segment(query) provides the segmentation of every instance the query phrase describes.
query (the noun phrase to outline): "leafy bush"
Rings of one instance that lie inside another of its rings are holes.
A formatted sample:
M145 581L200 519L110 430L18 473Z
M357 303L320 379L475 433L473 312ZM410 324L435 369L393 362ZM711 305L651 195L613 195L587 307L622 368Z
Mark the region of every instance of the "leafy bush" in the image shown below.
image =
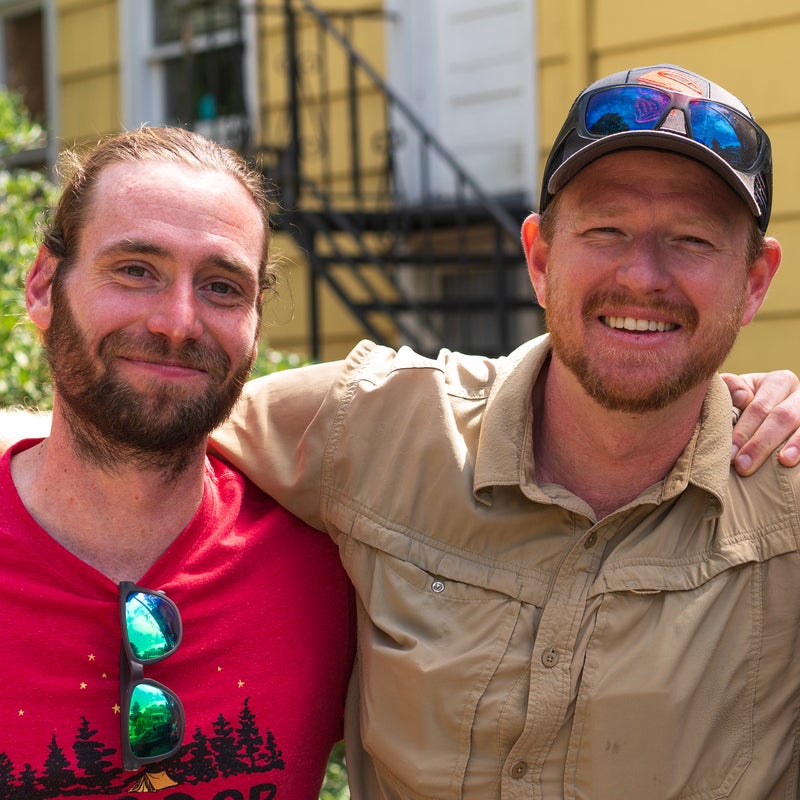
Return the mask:
M339 742L333 749L328 765L326 776L321 791L319 800L349 800L350 794L348 786L343 743Z
M0 240L0 406L18 405L48 408L51 404L51 391L48 372L39 342L38 331L26 318L23 292L25 276L36 255L38 226L46 209L55 195L55 187L42 172L20 168L6 169L4 160L11 154L40 145L44 137L41 127L29 118L19 97L0 90L0 218L3 222L3 234Z

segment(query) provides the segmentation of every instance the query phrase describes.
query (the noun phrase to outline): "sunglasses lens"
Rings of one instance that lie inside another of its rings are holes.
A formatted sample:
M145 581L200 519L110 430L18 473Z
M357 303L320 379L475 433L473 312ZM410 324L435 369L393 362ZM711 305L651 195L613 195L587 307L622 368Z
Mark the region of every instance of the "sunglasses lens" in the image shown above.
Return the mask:
M628 85L600 90L590 97L586 105L585 124L587 132L592 135L603 136L628 131L656 129L672 105L671 95L649 87ZM761 134L757 127L743 115L717 102L705 100L694 100L689 102L688 107L692 138L717 154L736 170L746 171L752 169L757 162L762 144Z
M181 622L176 607L165 598L151 593L139 592L132 592L125 601L126 632L132 653L141 662L153 661L169 655L177 646L180 639Z
M183 730L181 711L176 698L163 688L146 683L142 683L135 686L131 694L128 721L129 742L132 754L137 758L149 758L163 756L176 748L182 740Z
M760 132L743 117L732 110L712 102L690 102L689 107L693 138L716 153L735 169L748 170L754 166L760 151L761 141Z
M590 98L586 107L585 120L587 131L591 134L601 136L631 130L651 130L655 128L670 105L670 97L662 92L645 87L629 86L622 86L599 91Z

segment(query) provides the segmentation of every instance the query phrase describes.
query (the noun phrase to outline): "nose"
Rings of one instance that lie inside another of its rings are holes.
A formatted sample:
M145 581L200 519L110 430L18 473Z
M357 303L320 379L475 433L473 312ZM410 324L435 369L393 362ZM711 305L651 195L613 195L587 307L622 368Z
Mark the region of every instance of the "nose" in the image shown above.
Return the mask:
M162 335L175 344L198 339L202 336L204 328L200 315L199 300L191 284L177 281L158 294L157 300L147 319L148 330L152 333Z
M616 272L616 280L622 286L641 295L665 292L673 281L668 267L668 260L663 248L655 237L649 236L634 240L626 251L621 260Z

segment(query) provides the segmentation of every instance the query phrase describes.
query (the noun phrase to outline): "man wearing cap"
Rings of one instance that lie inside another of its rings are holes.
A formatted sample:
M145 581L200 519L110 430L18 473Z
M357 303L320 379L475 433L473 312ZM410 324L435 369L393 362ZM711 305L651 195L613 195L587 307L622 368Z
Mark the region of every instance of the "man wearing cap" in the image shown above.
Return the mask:
M219 448L276 499L335 539L359 597L359 656L349 702L348 765L354 798L524 799L798 798L800 731L799 471L772 460L748 478L730 468L731 401L716 373L742 326L754 318L780 262L780 245L765 235L772 201L770 141L740 101L706 79L671 64L624 71L593 84L577 98L546 166L540 211L525 220L521 236L534 286L551 332L497 361L443 351L435 360L362 342L343 363L310 367L250 385L232 421L215 436Z

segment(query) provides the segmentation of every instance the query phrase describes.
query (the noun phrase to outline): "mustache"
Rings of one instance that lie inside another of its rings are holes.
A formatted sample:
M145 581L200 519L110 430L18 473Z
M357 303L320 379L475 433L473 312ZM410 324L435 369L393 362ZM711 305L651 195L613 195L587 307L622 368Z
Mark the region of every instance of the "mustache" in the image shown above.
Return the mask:
M634 297L623 291L614 291L612 292L598 292L589 296L584 304L583 317L586 321L596 318L602 309L609 306L631 306L647 310L651 310L663 314L689 332L694 331L699 322L699 314L694 306L672 302L662 298L652 298L643 303L641 297Z
M153 335L132 336L121 331L114 331L104 336L97 349L101 358L107 365L113 357L120 357L175 365L208 373L211 378L222 380L228 374L231 364L230 359L222 350L194 341L188 341L175 348L166 338Z

